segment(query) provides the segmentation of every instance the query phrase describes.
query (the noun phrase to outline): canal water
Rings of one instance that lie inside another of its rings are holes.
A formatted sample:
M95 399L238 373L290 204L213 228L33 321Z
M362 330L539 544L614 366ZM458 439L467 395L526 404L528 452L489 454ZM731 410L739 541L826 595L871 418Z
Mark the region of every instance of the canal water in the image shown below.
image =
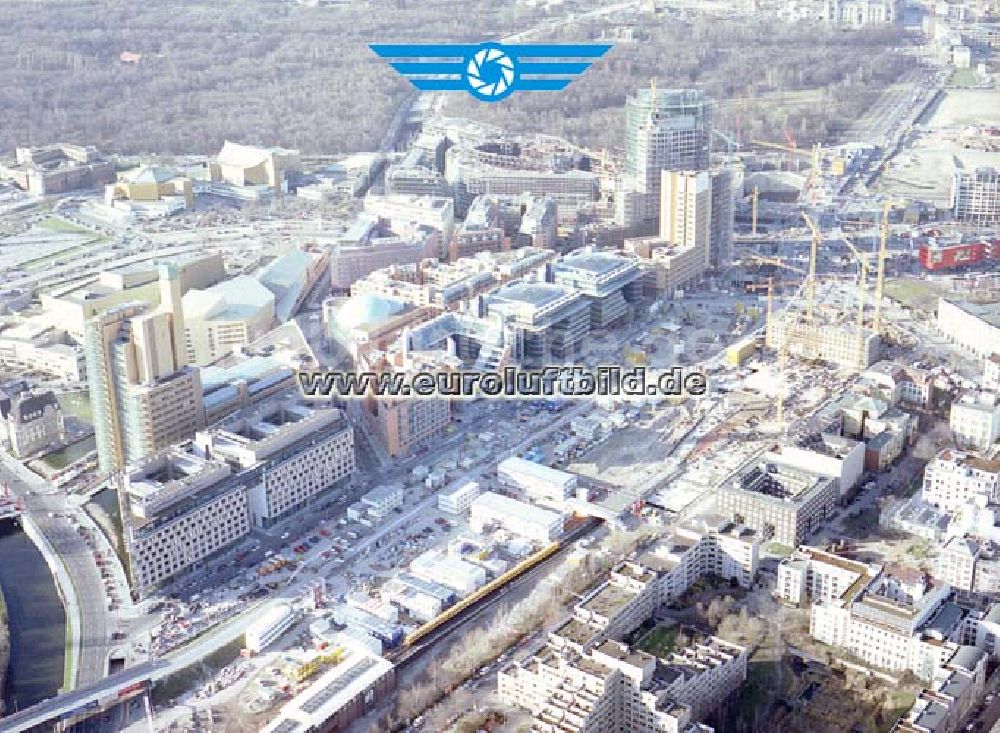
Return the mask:
M65 613L47 564L39 551L19 526L11 520L2 520L0 524L0 584L6 601L11 648L10 660L3 692L6 713L27 707L56 694L64 681Z

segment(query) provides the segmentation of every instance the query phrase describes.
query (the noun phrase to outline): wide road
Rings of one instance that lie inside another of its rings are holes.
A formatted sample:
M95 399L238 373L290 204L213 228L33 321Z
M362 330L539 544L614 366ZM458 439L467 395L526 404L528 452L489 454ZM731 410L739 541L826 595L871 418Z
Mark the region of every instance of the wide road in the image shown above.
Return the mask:
M12 458L5 453L0 460L0 480L6 484L12 494L22 497L25 509L57 557L63 564L72 583L77 603L75 608L66 607L67 624L72 626L74 637L79 640L75 679L70 681L71 685L87 684L102 679L107 673L107 661L111 648L111 635L115 623L109 610L102 579L92 551L70 522L69 514L83 510L69 505L64 494L55 490L40 478L32 480L27 469L20 465L11 465Z

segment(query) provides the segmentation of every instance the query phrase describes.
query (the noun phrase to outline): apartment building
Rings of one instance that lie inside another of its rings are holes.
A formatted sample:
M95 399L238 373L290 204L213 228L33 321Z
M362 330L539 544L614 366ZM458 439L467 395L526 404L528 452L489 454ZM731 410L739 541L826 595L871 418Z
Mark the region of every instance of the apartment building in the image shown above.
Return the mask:
M802 314L786 314L784 318L774 318L766 331L766 344L769 348L780 349L787 339L789 354L804 359L817 359L860 371L866 369L880 358L882 345L879 335L864 327L859 340L857 327L850 323L828 322L821 318L810 324Z
M865 446L863 442L831 433L818 433L802 437L796 445L776 445L765 454L765 460L775 460L795 468L812 471L832 478L836 481L840 500L844 502L848 501L854 494L865 468Z
M930 686L919 693L912 707L892 728L891 733L952 733L959 730L974 708L982 699L985 689L986 677L985 673L987 656L983 650L971 645L960 646L946 663L936 671Z
M954 513L971 504L991 504L1000 503L1000 447L980 454L948 449L942 451L928 463L925 469L922 490L923 499L950 513Z
M482 195L474 199L468 209L465 220L457 227L450 243L447 259L453 262L461 258L469 257L482 252L489 252L493 253L507 251L511 248L511 240L504 228L501 213L501 203L497 197Z
M837 600L843 597L852 589L871 580L881 571L881 567L847 559L818 548L803 545L779 564L776 579L775 596L784 602L803 607L809 602L817 603Z
M349 291L353 283L380 269L395 265L418 262L429 257L438 258L443 244L442 234L435 229L419 225L390 225L385 221L369 213L360 214L348 229L338 236L318 238L318 244L330 247L330 277L334 291L344 293Z
M933 572L934 578L958 590L983 594L995 594L1000 592L1000 546L991 540L967 536L954 536L938 548L938 554L934 561Z
M180 285L177 270L168 265L160 265L160 306L155 309L144 303L123 304L91 319L87 325L84 345L100 471L104 473L119 469L165 447L189 439L204 423L204 406L200 372L188 365Z
M736 581L741 587L750 588L758 571L760 560L760 541L756 531L718 515L701 515L680 523L669 537L638 557L637 564L658 574L659 603L668 603L682 596L692 584L705 575L710 575L726 580Z
M952 403L949 423L956 442L961 448L976 448L982 450L990 450L1000 437L1000 393L988 392L965 392L959 399Z
M237 413L210 430L199 432L194 439L195 449L203 455L223 460L244 476L248 486L249 508L254 526L268 527L286 515L306 505L314 497L350 477L356 468L353 428L339 409L307 406L299 403L296 398L288 397L267 402Z
M931 680L936 670L956 651L957 645L950 640L958 633L963 617L961 609L953 603L945 603L951 590L947 584L927 582L920 572L907 568L893 570L884 569L868 582L855 583L839 598L812 603L809 632L817 641L846 649L867 664L894 672L910 671L920 679Z
M751 528L760 534L764 541L770 540L795 547L813 532L838 505L840 496L838 484L833 478L774 461L753 463L717 490L717 505L719 513Z
M890 25L900 22L902 18L901 3L897 0L824 0L822 16L827 23L855 28Z
M1000 352L995 352L987 357L984 362L984 372L982 382L982 386L985 391L1000 392Z
M84 351L69 338L67 330L53 325L48 318L29 318L15 325L0 329L0 365L14 372L41 372L68 382L83 382L86 374Z
M451 243L455 229L455 215L454 206L451 196L408 195L401 194L391 195L380 195L368 194L364 200L364 211L386 223L390 229L404 229L410 227L425 227L440 233L440 241L444 247ZM434 254L435 257L444 257L448 252L442 251Z

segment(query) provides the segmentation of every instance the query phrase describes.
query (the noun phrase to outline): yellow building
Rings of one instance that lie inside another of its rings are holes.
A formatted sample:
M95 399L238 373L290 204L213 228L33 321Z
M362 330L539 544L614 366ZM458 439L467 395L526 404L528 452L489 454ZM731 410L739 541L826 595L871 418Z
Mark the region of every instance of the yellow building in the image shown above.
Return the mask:
M178 174L166 168L155 166L142 166L135 170L122 174L118 182L106 188L106 204L111 205L117 200L125 200L138 203L147 203L158 202L173 198L183 202L183 208L190 208L194 202L193 184L190 178Z
M756 338L749 338L728 347L726 351L727 364L732 367L740 367L757 349L757 343Z
M297 150L248 146L226 141L212 168L212 181L221 181L238 187L269 186L276 193L281 193L287 174L300 170L300 158Z

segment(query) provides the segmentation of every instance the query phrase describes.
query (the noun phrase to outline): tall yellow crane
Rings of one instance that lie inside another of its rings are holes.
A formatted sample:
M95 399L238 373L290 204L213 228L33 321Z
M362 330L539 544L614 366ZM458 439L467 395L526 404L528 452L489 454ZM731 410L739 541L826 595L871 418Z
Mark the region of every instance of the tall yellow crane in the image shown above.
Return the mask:
M893 200L888 200L884 203L880 231L880 238L877 265L877 273L874 312L873 330L881 336L882 330L882 301L884 292L885 262L887 255L889 232L889 214L893 204Z
M859 250L849 238L844 237L844 241L854 256L858 261L860 269L858 295L859 300L856 324L856 351L859 365L864 364L864 317L867 292L867 280L869 269L867 256Z
M819 244L821 237L819 229L813 220L806 212L802 212L802 216L811 231L811 242L807 288L807 318L809 322L813 322L813 313L815 298L816 270L816 264Z

